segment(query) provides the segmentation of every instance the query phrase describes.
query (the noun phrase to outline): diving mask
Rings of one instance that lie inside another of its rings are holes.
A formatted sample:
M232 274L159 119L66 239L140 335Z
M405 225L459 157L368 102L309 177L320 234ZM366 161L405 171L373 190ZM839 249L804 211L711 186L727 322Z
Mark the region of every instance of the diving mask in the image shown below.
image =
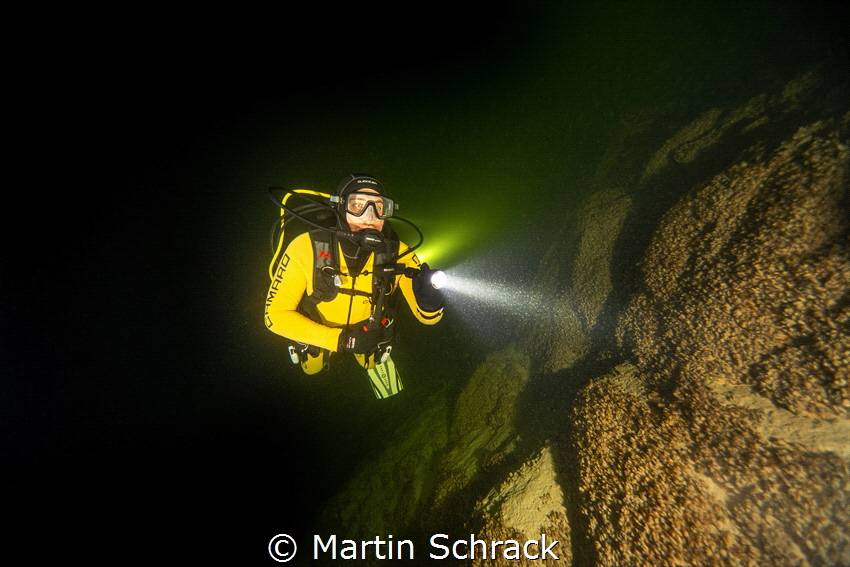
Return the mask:
M371 209L374 218L383 220L392 217L397 206L392 199L370 192L353 192L344 197L331 197L331 202L338 202L343 199L345 200L344 210L349 214L358 218L366 215L367 211Z

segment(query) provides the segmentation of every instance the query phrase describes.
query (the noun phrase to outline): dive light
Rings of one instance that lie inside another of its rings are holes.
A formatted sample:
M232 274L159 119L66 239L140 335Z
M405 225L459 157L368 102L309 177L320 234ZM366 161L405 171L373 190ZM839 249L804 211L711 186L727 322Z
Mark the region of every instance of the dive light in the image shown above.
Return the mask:
M429 279L428 283L435 289L442 289L447 284L447 275L442 270L429 270ZM390 267L385 269L386 272L398 273L402 273L407 277L412 279L420 275L422 271L421 269L407 267L406 269L403 264L397 264L395 269Z
M440 270L435 270L437 271L432 272L430 282L432 286L436 289L441 289L447 284L447 278L446 273Z

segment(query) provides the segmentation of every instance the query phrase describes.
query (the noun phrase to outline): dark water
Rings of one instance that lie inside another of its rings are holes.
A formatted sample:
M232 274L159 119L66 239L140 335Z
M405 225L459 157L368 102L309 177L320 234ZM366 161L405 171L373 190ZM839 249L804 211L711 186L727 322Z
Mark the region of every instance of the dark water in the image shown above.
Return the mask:
M3 266L4 325L3 370L4 493L23 519L17 535L61 542L61 555L203 558L224 556L271 565L264 546L277 533L307 536L319 506L350 479L359 463L381 451L395 427L416 415L428 394L441 386L457 392L486 353L510 340L511 314L457 302L437 328L419 329L410 316L402 321L396 360L408 388L398 399L375 402L361 371L344 359L326 376L307 378L290 367L279 339L262 326L262 298L268 283L267 231L277 211L264 194L268 185L332 190L344 175L360 170L376 175L427 236L422 254L438 268L474 264L480 276L521 283L533 272L563 214L585 196L615 124L629 113L662 109L686 122L703 109L746 100L817 65L836 84L847 80L846 14L829 3L725 2L563 3L504 4L465 17L440 9L378 25L383 14L290 15L270 25L267 13L245 14L210 26L142 17L138 31L114 30L89 37L55 63L60 77L85 86L45 112L53 127L44 160L64 164L47 176L34 170L39 218L27 236L9 232ZM656 133L659 142L684 124L673 118ZM121 53L120 64L103 62L110 49Z

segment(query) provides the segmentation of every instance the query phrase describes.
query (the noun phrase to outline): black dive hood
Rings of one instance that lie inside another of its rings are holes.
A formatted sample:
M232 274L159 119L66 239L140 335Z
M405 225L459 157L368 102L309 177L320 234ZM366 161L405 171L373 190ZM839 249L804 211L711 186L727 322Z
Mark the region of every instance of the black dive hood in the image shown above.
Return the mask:
M285 212L274 222L270 236L271 247L274 254L275 244L278 239L278 229L285 230L286 224L291 218L295 218L312 227L323 230L354 242L363 249L369 251L376 251L386 242L386 235L376 229L368 229L356 232L351 231L340 212L338 207L331 205L331 195L312 191L292 190L281 187L269 187L269 198ZM393 215L389 220L396 220L409 225L416 231L419 237L419 243L398 254L393 262L404 256L411 253L422 245L424 238L422 232L412 221ZM294 196L301 198L307 202L299 206L293 206L287 203L288 199ZM327 224L321 224L318 220L324 218L329 220L331 213L336 220L336 226L332 227ZM275 196L275 192L282 192L285 196L279 199ZM308 215L317 220L312 220Z

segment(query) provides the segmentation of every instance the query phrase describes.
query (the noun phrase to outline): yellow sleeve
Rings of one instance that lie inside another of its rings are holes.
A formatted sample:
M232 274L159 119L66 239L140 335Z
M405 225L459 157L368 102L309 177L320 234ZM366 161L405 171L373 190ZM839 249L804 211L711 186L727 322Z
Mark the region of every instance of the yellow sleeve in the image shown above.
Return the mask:
M400 276L396 282L400 288L415 317L421 322L428 325L436 324L442 317L443 313L443 309L432 312L425 311L421 308L416 300L412 284L412 279L405 276ZM402 262L408 267L419 269L422 263L414 253L406 255L402 258ZM400 250L403 251L408 248L404 243L400 243Z
M293 240L281 258L272 278L265 305L265 324L268 329L277 334L297 342L316 346L333 352L337 350L341 329L328 327L316 322L297 312L298 306L305 292L312 293L313 261L313 247L308 233L304 233Z

